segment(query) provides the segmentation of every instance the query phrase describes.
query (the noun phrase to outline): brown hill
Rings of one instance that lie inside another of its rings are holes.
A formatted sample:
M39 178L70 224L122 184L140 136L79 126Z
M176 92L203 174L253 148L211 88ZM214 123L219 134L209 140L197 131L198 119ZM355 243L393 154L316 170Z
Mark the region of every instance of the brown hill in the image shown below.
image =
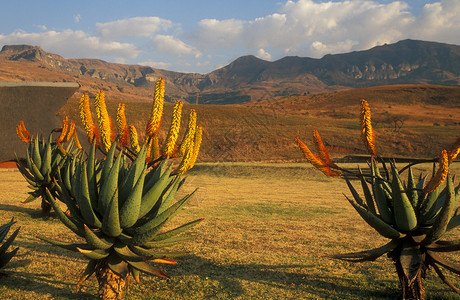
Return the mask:
M375 47L369 50L333 55L327 55L320 59L304 57L286 57L273 62L264 61L253 56L243 56L226 66L207 74L183 73L157 69L145 66L116 64L94 59L65 59L61 56L43 51L40 47L24 45L8 45L3 47L0 53L0 79L10 81L38 80L49 81L76 81L80 83L82 91L94 94L97 89L102 88L114 99L135 100L146 100L151 97L154 83L160 77L164 77L168 83L166 93L171 101L180 98L194 104L198 98L200 103L213 104L234 104L267 99L271 99L276 96L305 95L349 88L395 84L429 84L460 85L460 46L421 41L405 40L394 44Z
M366 154L360 140L359 111L361 98L366 98L371 106L373 123L375 128L378 152L386 156L400 156L433 157L437 156L441 148L446 147L460 136L460 88L429 85L399 85L347 90L308 96L294 96L241 105L184 105L184 115L192 108L197 110L199 122L205 129L200 161L304 161L294 142L295 136L312 146L312 130L317 129L334 157L340 157L350 154ZM141 133L151 109L151 103L133 101L126 104L127 122L135 125ZM60 110L60 115L68 115L79 123L77 99L72 99ZM172 105L167 102L162 130L163 134L167 131ZM118 102L107 97L109 112L114 117Z

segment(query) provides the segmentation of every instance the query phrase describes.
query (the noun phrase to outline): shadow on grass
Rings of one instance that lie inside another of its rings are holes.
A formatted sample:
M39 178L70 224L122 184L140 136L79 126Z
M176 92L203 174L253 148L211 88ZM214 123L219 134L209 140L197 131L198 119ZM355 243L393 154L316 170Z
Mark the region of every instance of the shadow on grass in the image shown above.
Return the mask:
M58 219L57 216L54 211L48 212L49 213L44 213L38 204L36 209L19 206L6 204L0 204L0 210L13 212L17 212L27 214L33 219L44 219L42 220Z
M27 214L32 216L37 215L40 211L35 209L18 206L14 205L4 204L0 204L0 210L14 212L18 212Z
M0 282L0 289L7 289L11 290L14 289L18 291L33 292L37 294L38 296L43 295L68 299L96 299L93 295L89 293L81 291L77 293L74 293L76 284L69 284L68 282L56 281L54 274L49 273L42 274L16 271L15 268L22 266L28 265L31 260L24 260L16 261L15 264L3 271ZM60 285L64 287L58 287L57 285Z
M326 275L308 274L308 268L315 266L299 265L239 264L216 264L211 261L195 255L188 255L177 259L179 264L175 267L170 267L164 268L167 273L169 272L173 277L183 275L197 275L204 279L208 278L219 282L220 291L216 294L210 296L216 296L221 293L233 297L244 296L245 290L241 281L257 283L278 289L286 290L286 294L292 295L299 294L309 294L319 298L333 298L338 299L342 298L391 299L395 299L399 296L399 292L398 288L392 288L398 284L387 280L383 280L369 286L349 278L344 278L337 274Z

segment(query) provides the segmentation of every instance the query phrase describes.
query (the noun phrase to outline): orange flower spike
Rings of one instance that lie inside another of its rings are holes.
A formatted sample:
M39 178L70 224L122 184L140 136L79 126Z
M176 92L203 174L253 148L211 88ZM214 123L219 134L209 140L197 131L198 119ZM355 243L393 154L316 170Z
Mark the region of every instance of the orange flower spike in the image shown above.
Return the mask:
M321 138L317 130L314 130L313 135L316 147L319 154L319 156L328 166L333 167L337 167L330 158L329 154L327 149L323 143Z
M426 194L430 193L434 191L444 182L447 177L448 172L449 158L448 154L446 150L442 150L439 160L439 168L435 174L423 189L423 192Z
M126 120L125 113L125 104L121 103L118 106L117 111L117 115L116 119L118 135L120 136L120 143L122 147L127 147L129 144L129 132Z
M30 142L31 138L29 133L26 129L23 121L21 121L19 125L16 126L16 131L18 136L23 142L28 143Z
M138 136L137 131L135 127L131 125L130 127L129 125L130 137L130 141L132 150L136 153L138 153L140 150L139 142L138 141Z
M375 138L371 122L371 115L369 106L366 100L362 99L361 100L361 130L363 142L365 146L368 151L372 156L376 156L377 154L376 148L375 145Z
M327 176L329 176L333 177L342 175L342 173L331 169L321 158L311 152L309 148L298 138L295 139L295 140L307 160L315 167L322 172Z
M68 130L68 117L66 116L62 122L61 132L59 137L56 139L56 143L62 143L64 140L67 134Z
M91 143L94 135L94 128L93 130L94 125L91 114L89 102L89 97L87 93L85 93L80 99L79 110L80 108L80 115L86 134L89 139Z
M75 128L75 124L72 120L70 123L69 129L63 141L65 143L69 141L70 139L74 134L76 130Z
M105 151L109 151L110 147L112 143L112 127L110 118L107 111L105 100L105 95L103 90L99 90L95 98L95 104L98 121L101 135L101 141Z
M81 143L80 142L78 138L77 131L74 131L73 137L74 137L75 144L78 149L82 149Z
M458 155L460 152L460 137L449 147L448 154L448 159L449 163L453 161Z
M165 81L161 76L156 83L154 95L154 99L153 104L151 116L146 129L146 136L151 137L155 136L158 132L160 128L163 113L164 99L164 91Z
M179 134L181 118L181 114L183 105L183 101L178 101L175 105L173 109L173 114L171 123L170 127L163 149L163 156L166 157L170 156L169 157L173 156L177 139Z

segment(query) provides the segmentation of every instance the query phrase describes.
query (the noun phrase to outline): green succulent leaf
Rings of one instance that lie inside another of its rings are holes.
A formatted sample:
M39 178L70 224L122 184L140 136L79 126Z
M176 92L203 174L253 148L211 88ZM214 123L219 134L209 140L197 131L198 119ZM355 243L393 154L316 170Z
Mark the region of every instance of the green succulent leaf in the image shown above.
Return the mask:
M76 243L64 242L51 239L39 236L37 236L37 238L46 242L64 249L69 250L74 252L78 252L78 250L77 248L85 247L86 245L87 244L80 243Z
M391 239L396 239L401 238L405 236L405 234L400 232L391 226L375 215L371 213L354 201L346 197L349 202L366 222L380 234L384 237Z
M111 270L123 278L125 278L127 275L129 271L127 262L121 258L116 254L114 253L109 256L107 260L108 266Z
M392 184L393 212L394 210L395 221L398 229L403 232L409 232L417 227L417 218L413 207L403 187L401 180L394 164L391 164L393 177Z
M432 243L442 237L446 231L449 222L451 218L451 214L453 210L455 202L455 197L453 183L451 177L448 176L447 181L447 196L445 201L430 231L428 231L425 240L421 243L428 245Z
M438 253L428 250L427 251L427 255L436 263L440 265L450 271L458 275L460 275L460 265L453 263L447 260L442 256Z
M90 259L95 260L101 259L105 258L109 256L109 252L105 251L107 250L95 249L86 249L78 247L77 248L78 252L82 253L85 256Z
M380 257L386 253L392 251L400 244L399 240L395 239L380 247L374 249L363 251L344 254L338 254L332 255L329 257L348 261L358 262L369 261L373 261Z

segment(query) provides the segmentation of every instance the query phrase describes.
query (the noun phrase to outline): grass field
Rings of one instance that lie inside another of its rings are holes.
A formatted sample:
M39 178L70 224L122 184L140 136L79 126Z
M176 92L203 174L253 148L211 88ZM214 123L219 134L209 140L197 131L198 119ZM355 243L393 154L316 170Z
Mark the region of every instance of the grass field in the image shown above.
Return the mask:
M162 268L172 277L166 280L141 275L142 285L132 284L127 299L353 299L395 299L399 294L399 284L391 261L385 256L372 263L353 264L327 258L328 254L365 250L386 243L384 239L364 223L342 195L349 194L346 184L340 179L327 178L306 164L207 163L198 165L189 172L182 193L187 193L199 186L198 194L173 221L172 226L203 217L204 221L190 232L194 237L179 248L188 252L178 260L178 264ZM73 234L56 219L45 220L37 215L39 202L20 204L26 197L27 187L19 172L10 169L0 171L0 225L14 217L17 222L13 227L21 226L21 231L14 244L20 247L19 252L8 265L7 276L0 277L0 299L94 299L98 284L93 276L84 284L81 292L74 293L76 283L86 261L81 255L54 247L36 239L38 235L69 241L74 239ZM460 299L459 295L453 294L430 270L426 283L427 299ZM448 238L458 238L460 231L456 229ZM458 277L449 276L452 282L458 286ZM454 172L460 175L460 164Z

